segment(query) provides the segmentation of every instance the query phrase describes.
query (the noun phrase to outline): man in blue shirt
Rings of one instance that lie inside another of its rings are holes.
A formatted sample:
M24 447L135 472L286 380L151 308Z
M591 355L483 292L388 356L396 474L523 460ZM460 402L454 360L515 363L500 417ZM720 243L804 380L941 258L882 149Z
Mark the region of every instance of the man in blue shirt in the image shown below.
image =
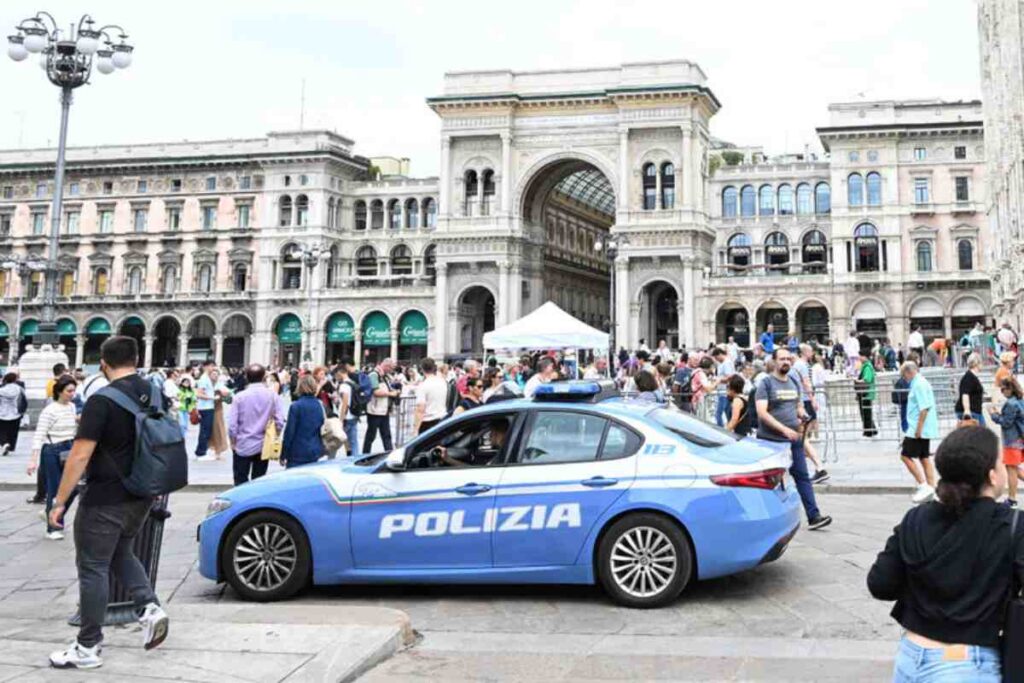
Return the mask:
M766 330L761 335L759 341L765 353L771 355L774 351L775 347L774 332L774 328L772 324L768 324Z
M930 455L930 439L939 439L937 408L933 390L926 378L920 374L916 363L908 360L901 368L901 377L910 385L906 409L906 429L901 449L901 459L919 486L911 498L916 505L932 498L935 492L936 474ZM921 465L919 469L915 460L919 460Z

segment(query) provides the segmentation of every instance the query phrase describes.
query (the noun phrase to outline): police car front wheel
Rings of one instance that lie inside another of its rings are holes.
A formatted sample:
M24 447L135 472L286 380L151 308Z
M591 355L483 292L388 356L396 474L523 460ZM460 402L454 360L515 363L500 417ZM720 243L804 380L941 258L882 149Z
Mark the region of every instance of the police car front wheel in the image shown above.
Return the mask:
M225 542L221 560L225 579L242 598L255 601L272 601L287 598L303 588L307 584L310 573L310 555L308 542L302 528L293 518L278 512L267 510L253 513L242 519L230 532Z
M659 515L648 513L637 513L625 517L616 522L603 537L599 547L598 560L598 573L602 585L613 600L625 606L641 608L660 607L674 600L685 587L691 576L693 563L690 548L685 536L677 525Z

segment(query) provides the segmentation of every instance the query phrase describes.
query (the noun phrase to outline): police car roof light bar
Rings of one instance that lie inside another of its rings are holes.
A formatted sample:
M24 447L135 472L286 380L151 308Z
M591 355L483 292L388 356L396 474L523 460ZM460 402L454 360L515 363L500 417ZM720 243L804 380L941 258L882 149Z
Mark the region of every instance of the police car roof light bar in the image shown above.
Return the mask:
M534 401L558 401L563 402L568 401L596 403L611 398L619 398L619 391L613 381L605 380L601 381L563 381L544 384L537 387L534 394Z

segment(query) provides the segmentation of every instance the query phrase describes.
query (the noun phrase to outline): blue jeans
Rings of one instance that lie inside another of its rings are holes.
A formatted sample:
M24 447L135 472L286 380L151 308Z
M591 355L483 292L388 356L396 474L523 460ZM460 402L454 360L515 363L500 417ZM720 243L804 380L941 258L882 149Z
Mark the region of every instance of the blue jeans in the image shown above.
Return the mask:
M360 455L359 451L358 436L358 428L359 420L357 418L343 420L343 424L345 433L348 440L348 451L350 456L356 456Z
M200 430L195 454L198 457L206 454L214 423L214 409L199 411L200 419Z
M188 412L183 411L179 411L179 423L183 437L186 437L187 435L188 428L190 424L190 416Z
M715 418L716 424L720 427L724 427L728 422L731 417L730 403L727 394L720 394L717 398L717 403L715 413Z
M944 657L944 648L924 648L910 641L904 636L900 642L895 662L893 677L893 683L957 683L969 681L973 683L1001 683L1001 655L996 648L973 646L966 647L966 657L960 661L946 661Z
M799 442L791 442L792 465L789 471L795 482L797 490L809 521L816 519L820 515L813 488L808 472L803 441Z
M63 472L63 464L60 458L61 454L70 451L72 444L71 439L57 444L44 444L41 449L40 464L40 469L43 473L45 485L45 508L47 532L54 531L60 528L50 526L49 515L56 495L58 491ZM65 504L65 514L70 508L78 492L78 488L76 485Z

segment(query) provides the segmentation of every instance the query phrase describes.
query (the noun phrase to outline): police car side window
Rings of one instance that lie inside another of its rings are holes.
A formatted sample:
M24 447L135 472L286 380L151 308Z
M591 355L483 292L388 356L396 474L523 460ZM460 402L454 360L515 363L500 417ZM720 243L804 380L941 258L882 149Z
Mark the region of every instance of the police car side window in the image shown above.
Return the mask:
M603 418L590 414L574 412L538 411L535 415L531 426L525 435L517 460L518 464L546 464L580 462L596 460L601 446L607 421Z
M634 432L613 422L609 426L604 442L600 459L604 460L627 457L632 455L640 448L641 438Z

